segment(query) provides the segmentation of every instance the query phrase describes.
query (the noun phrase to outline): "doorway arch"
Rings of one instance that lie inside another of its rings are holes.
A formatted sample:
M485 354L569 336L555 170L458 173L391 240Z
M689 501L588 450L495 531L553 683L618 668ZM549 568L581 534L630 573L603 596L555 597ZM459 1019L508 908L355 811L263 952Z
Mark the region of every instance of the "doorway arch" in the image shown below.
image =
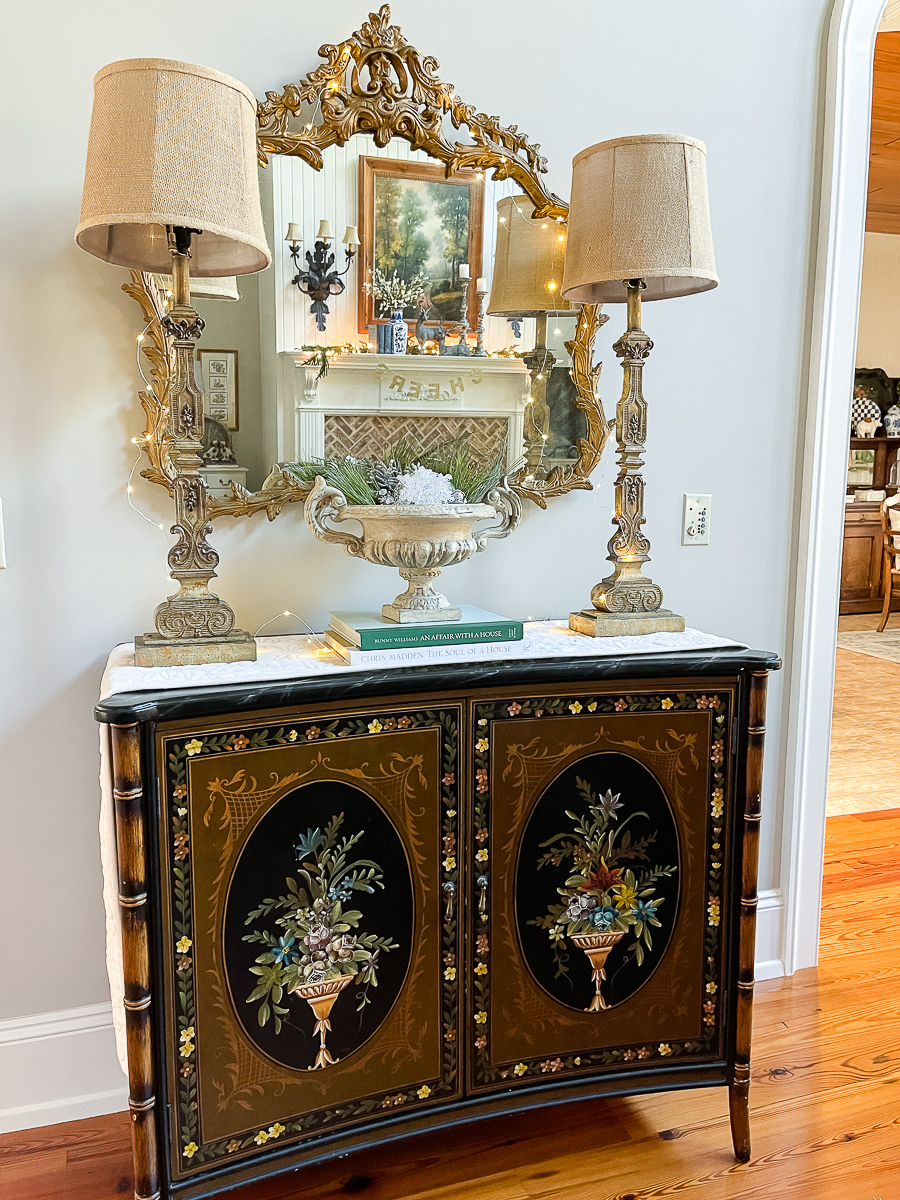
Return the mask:
M886 0L835 0L828 29L820 193L810 334L809 372L805 400L805 425L791 659L782 862L784 903L783 962L787 973L817 964L825 829L825 813L841 566L845 475L864 238L875 38Z

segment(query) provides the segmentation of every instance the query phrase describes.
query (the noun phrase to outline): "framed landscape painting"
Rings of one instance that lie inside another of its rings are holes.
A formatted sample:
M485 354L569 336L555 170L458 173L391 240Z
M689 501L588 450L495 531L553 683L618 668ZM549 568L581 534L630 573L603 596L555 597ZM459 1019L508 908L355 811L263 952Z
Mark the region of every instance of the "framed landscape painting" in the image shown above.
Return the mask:
M482 274L484 182L475 171L462 170L447 177L441 164L363 157L359 161L360 283L371 281L374 268L409 280L422 271L429 277L430 318L451 326L460 319L463 285L460 279L460 266L467 263L472 281ZM359 286L359 331L366 332L370 324L387 319L379 304ZM473 287L469 288L468 326L473 329L477 320L477 301Z

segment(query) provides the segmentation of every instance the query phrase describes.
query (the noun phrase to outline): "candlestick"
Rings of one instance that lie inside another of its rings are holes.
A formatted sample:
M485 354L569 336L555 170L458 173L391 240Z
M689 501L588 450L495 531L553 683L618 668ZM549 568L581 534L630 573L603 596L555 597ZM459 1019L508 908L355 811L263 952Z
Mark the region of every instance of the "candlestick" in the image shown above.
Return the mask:
M461 310L460 313L460 342L456 351L459 356L470 356L470 352L466 340L469 328L468 321L468 295L469 287L468 264L463 264L466 269L466 276L465 280L461 280L462 284Z
M477 338L476 348L472 355L476 357L486 357L487 353L484 348L484 320L487 288L480 285L487 283L485 279L479 278L476 287L478 306L476 332Z

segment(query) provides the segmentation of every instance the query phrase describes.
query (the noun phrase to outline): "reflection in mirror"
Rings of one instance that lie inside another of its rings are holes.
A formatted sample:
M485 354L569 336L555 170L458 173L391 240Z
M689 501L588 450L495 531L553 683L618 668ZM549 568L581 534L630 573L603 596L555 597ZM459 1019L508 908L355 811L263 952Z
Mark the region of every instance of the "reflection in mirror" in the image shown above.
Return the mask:
M577 408L565 341L575 336L573 311L554 294L562 277L566 227L558 221L531 221L533 206L511 179L493 180L480 171L461 171L447 179L441 166L399 138L380 148L369 135L356 135L343 146L327 147L320 172L297 157L273 156L264 177L269 238L276 251L271 277L261 276L261 286L274 289L271 328L263 305L263 355L276 361L273 413L274 459L280 462L306 461L334 455L382 456L386 447L405 437L423 446L465 435L479 454L489 454L505 442L509 472L524 464L535 479L577 459L576 438L584 436L587 421ZM329 296L325 331L318 329L320 315L297 285L295 244L313 250L324 222L332 229L358 228L361 248L342 279L344 287ZM403 282L419 281L417 302L393 305L378 298L377 289L395 276ZM528 237L508 236L505 213L508 206ZM403 322L402 354L389 353L393 325ZM538 278L540 295L523 296L523 278L534 292ZM479 327L479 304L489 309Z
M192 283L192 301L206 324L196 350L195 378L204 393L204 416L207 421L216 421L230 436L233 461L223 451L221 429L213 442L207 434L204 473L211 495L222 498L232 496L231 480L252 491L260 489L272 466L264 458L261 376L261 355L268 350L261 341L259 301L261 276L248 274L237 281L238 299L236 303L226 303L210 297L199 296Z
M261 195L273 265L258 276L241 278L241 299L230 304L193 293L206 327L197 355L197 377L210 419L204 471L210 491L210 519L265 511L272 520L286 505L305 500L308 489L276 465L333 454L380 455L404 435L423 447L464 435L484 455L503 445L513 489L539 505L574 488L587 488L610 432L597 389L599 366L593 365L593 337L606 318L594 304L569 312L552 307L565 242L567 205L545 187L546 161L526 135L466 103L436 75L438 63L408 44L385 5L342 43L322 47L323 65L281 91L268 91L258 110ZM152 369L142 400L147 415L144 477L171 489L173 475L166 407L175 349L159 323L164 310L152 278L134 273L126 289L140 304L147 322L142 350ZM520 260L541 282L543 293L527 302L498 294L504 207L513 205L516 235L535 236L534 261ZM549 264L538 235L553 239Z

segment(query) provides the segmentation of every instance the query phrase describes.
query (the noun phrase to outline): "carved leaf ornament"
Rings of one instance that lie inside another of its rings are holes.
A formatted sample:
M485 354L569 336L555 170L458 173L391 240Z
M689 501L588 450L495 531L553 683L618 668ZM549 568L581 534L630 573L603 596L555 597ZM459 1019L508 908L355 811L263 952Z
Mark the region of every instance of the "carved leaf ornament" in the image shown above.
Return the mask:
M288 84L281 92L269 91L258 107L258 148L260 165L266 165L271 154L301 157L314 171L323 169L325 148L344 144L357 133L369 134L380 148L397 136L445 165L447 176L463 168L491 171L493 180L512 179L534 203L534 217L566 220L569 205L545 187L546 159L521 131L464 103L437 75L438 61L417 51L390 20L390 6L384 5L340 45L322 45L318 54L326 61L295 84ZM544 478L529 478L522 469L510 482L514 492L544 508L548 498L577 489L591 489L590 475L597 465L612 429L596 391L601 364L593 366L593 344L597 331L607 319L597 304L581 307L574 340L565 344L571 356L577 406L586 414L587 438L577 440L578 458L574 465L556 467ZM173 332L163 327L164 307L151 276L132 272L132 282L123 288L139 302L147 320L157 316L142 347L151 364L151 388L140 395L148 419L143 447L151 464L143 477L172 489L174 473L169 457L165 396L174 373ZM209 518L246 516L263 510L272 521L287 503L304 502L312 486L289 479L276 467L256 494L232 482L232 499L208 498ZM445 130L445 117L455 130L465 130L471 141L449 140ZM313 117L301 124L304 107Z

